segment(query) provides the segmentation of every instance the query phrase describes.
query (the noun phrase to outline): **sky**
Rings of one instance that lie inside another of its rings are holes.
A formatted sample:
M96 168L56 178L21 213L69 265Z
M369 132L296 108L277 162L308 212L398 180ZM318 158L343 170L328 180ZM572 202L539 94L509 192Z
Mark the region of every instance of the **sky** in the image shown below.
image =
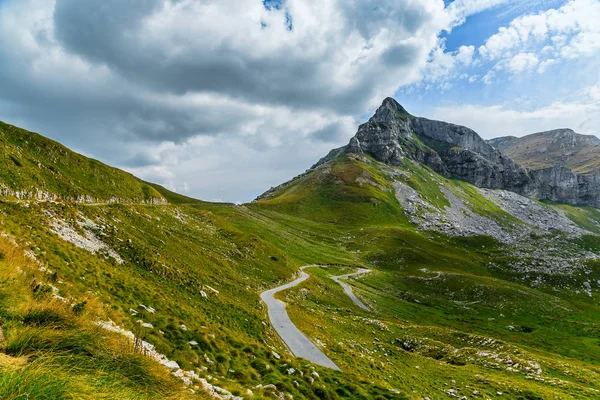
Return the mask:
M525 134L556 128L571 128L580 133L600 135L600 0L167 0L0 0L0 120L48 136L79 152L186 195L210 201L245 202L304 171L331 149L345 145L387 96L393 96L412 114L469 126L485 138Z

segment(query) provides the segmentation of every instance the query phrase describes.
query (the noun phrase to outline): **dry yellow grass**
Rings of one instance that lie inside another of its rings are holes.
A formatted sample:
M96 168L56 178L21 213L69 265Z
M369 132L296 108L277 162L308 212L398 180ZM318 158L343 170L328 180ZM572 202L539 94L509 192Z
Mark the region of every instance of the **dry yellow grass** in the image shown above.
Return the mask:
M3 313L11 317L7 320L0 319L0 399L40 398L79 398L83 399L110 398L134 399L162 398L175 400L205 398L204 393L192 394L162 366L135 353L128 338L105 331L94 323L103 315L101 303L92 295L66 300L54 297L51 291L34 293L33 289L38 283L47 281L50 276L33 257L29 257L17 243L8 236L0 235L0 301ZM86 300L84 310L79 313L73 311L73 304ZM69 292L64 297L71 297Z
M13 357L0 352L0 371L14 371L18 370L22 368L26 365L28 357Z

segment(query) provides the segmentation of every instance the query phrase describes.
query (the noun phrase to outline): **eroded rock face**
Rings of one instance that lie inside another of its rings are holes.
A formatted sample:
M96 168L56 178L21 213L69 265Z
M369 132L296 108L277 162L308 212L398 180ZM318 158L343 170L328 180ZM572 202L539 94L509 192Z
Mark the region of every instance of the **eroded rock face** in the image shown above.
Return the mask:
M587 204L600 208L600 140L596 136L579 134L570 129L556 129L549 131L539 132L519 138L513 137L504 137L493 139L488 142L518 163L530 169L530 173L535 179L538 185L530 187L531 194L537 198L566 202L573 204Z
M392 98L387 98L369 121L361 125L347 146L333 150L313 167L323 164L343 152L365 154L390 165L401 165L405 158L425 164L441 175L461 179L482 188L509 190L536 199L557 201L572 204L582 204L600 207L600 173L584 176L576 174L572 170L559 166L538 170L525 169L484 140L474 131L464 126L412 116Z
M578 205L589 205L600 209L600 171L590 175L580 175L567 168L559 166L537 170L530 172L534 179L537 185L528 187L530 197Z
M387 98L371 119L360 126L357 133L343 151L350 153L362 153L367 154L382 162L392 165L401 165L404 157L423 163L444 176L461 178L480 187L491 188L518 188L528 183L531 179L525 170L479 137L477 133L467 127L412 116L393 99Z

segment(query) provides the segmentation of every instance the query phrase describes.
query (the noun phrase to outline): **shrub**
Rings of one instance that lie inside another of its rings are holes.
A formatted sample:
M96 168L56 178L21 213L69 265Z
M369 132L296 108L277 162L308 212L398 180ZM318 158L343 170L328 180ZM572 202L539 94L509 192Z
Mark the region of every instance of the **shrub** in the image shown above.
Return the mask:
M84 312L87 301L84 300L73 305L72 310L75 315L79 315L83 313Z
M22 167L22 163L15 157L11 155L9 155L9 157L17 167Z
M57 327L61 327L70 326L71 324L56 310L48 308L38 309L31 310L23 317L23 321L24 325L29 326L38 326Z

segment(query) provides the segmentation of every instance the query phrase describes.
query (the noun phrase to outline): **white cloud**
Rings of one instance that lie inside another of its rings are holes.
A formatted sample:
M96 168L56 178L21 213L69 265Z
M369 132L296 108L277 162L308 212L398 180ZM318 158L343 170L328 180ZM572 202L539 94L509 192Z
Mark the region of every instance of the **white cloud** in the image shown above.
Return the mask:
M448 5L448 11L451 23L450 28L460 25L465 22L466 18L471 15L476 14L485 10L499 6L508 3L510 0L456 0Z
M491 84L496 76L496 72L493 70L491 70L487 72L482 79L482 82L486 84Z
M557 63L557 60L555 59L547 59L540 63L537 69L537 72L541 74L545 72L548 68Z
M473 63L473 57L475 50L474 46L460 46L456 51L450 52L446 52L444 42L440 41L438 47L431 53L430 58L423 71L423 77L420 84L435 84L436 88L446 90L452 87L451 81L457 79L466 79L469 75L463 72L464 68L471 66Z
M455 56L456 60L461 63L465 65L469 65L471 64L473 60L474 50L475 50L473 45L469 46L461 45L463 46L460 46Z
M587 96L593 101L600 103L600 81L599 83L586 89L585 91L585 95Z
M516 74L533 69L539 64L538 72L542 73L551 65L566 59L577 59L596 55L600 49L600 2L596 0L572 0L557 9L550 9L534 15L526 15L515 18L508 26L499 28L498 32L487 39L484 45L479 47L478 54L484 60L495 62L494 68L498 69L506 66L506 71Z
M513 73L520 73L527 70L531 70L535 68L539 63L537 56L533 53L520 53L512 57L507 63L507 69Z
M569 43L560 49L561 56L567 59L575 59L581 57L588 57L596 54L600 49L600 29L596 32L581 32L574 36Z
M18 122L112 164L118 164L149 179L156 179L179 190L186 181L192 194L202 197L223 197L216 183L230 180L236 199L249 199L249 192L269 187L255 175L269 177L274 185L307 167L335 145L343 144L355 131L358 117L374 109L385 96L393 95L399 87L421 80L423 69L439 45L439 32L455 26L468 16L500 2L496 1L458 0L445 10L443 0L325 0L317 2L287 0L279 7L265 7L261 0L148 0L124 3L112 1L99 6L97 0L5 0L0 9L0 81L4 82L0 96L0 118ZM430 71L438 77L455 74L455 65L471 65L475 48L465 45L452 54L434 53L437 65ZM204 170L204 178L195 180L194 170ZM287 171L272 166L289 164Z
M521 136L536 132L561 128L570 128L581 134L592 134L600 136L600 83L584 90L578 95L579 101L557 101L549 105L525 110L504 105L483 106L470 104L451 107L440 107L434 108L430 117L464 125L473 129L486 139L502 136Z
M267 9L260 0L149 0L129 2L85 0L0 0L0 83L0 118L24 125L98 158L175 188L200 197L245 200L303 170L334 146L343 144L356 130L357 120L402 86L422 82L445 90L453 86L453 79L479 79L468 72L477 65L474 46L465 45L448 53L438 35L459 25L469 16L503 3L507 0L455 0L445 10L443 0L286 0L281 7ZM574 27L563 21L565 28L555 29L554 37L563 35L572 52L584 53L594 38L587 35L573 41ZM482 81L491 81L493 73L486 74ZM543 34L532 30L531 37ZM521 68L516 60L513 68Z
M178 189L187 181L190 193L202 197L216 197L217 185L195 177L191 171L211 166L214 182L231 180L232 198L247 200L269 186L255 175L270 177L274 185L307 168L333 146L343 144L356 130L357 117L374 109L386 96L392 95L399 87L418 80L432 50L438 46L438 33L448 25L449 16L441 0L369 0L361 1L327 0L316 2L286 0L282 7L267 9L260 0L146 0L142 2L105 2L100 8L96 0L5 0L0 9L0 82L0 118L20 123L112 164L118 164L149 178L154 177ZM212 138L205 146L197 144L197 137ZM288 163L289 169L273 168ZM256 159L270 160L270 166Z

